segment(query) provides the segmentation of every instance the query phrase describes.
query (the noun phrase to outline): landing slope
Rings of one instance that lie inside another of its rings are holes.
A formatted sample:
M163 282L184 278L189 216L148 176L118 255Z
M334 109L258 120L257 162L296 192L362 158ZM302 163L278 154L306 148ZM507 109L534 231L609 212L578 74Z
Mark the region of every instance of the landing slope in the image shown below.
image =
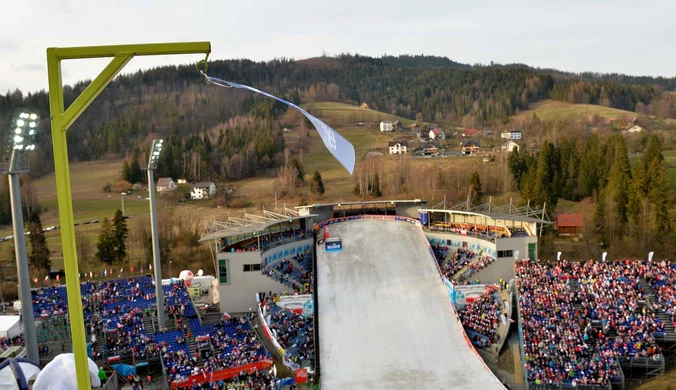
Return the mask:
M329 225L330 237L342 237L344 248L342 252L326 252L322 244L318 248L318 283L320 351L322 369L321 390L369 389L502 389L499 382L467 344L447 291L441 280L427 247L427 240L419 227L401 221L358 220Z

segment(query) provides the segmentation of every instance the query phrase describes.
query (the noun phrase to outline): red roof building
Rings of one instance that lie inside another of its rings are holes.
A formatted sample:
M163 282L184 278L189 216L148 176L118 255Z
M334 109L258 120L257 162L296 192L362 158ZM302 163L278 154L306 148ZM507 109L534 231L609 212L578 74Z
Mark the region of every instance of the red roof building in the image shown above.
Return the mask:
M559 235L572 234L577 234L581 232L584 225L583 215L578 213L563 213L557 215L556 224Z

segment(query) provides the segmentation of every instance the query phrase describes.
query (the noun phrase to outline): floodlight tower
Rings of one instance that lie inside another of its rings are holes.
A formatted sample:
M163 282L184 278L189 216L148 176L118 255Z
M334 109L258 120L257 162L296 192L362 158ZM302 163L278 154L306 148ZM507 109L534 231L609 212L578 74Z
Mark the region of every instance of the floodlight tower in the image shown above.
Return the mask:
M153 172L157 165L163 144L163 139L157 139L152 142L147 171L148 184L150 204L151 230L152 235L153 261L155 277L155 283L158 318L158 325L161 330L165 327L164 298L162 283L161 263L160 254L158 232L157 219L154 176Z
M34 141L39 119L36 113L20 110L12 120L10 137L11 155L8 166L3 168L3 173L7 173L9 177L9 183L13 229L19 286L23 327L27 357L35 361L39 361L31 293L24 230L20 190L20 182L19 177L21 173L29 172L27 166L21 164L21 157L24 151L35 151Z

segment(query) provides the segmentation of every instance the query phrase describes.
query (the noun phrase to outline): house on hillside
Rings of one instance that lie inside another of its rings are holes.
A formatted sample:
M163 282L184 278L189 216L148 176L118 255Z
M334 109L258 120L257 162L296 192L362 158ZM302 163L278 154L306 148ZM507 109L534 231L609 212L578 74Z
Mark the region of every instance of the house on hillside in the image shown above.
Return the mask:
M176 190L177 186L173 179L169 177L164 177L166 178L159 178L156 186L157 192L162 193Z
M517 140L521 140L522 138L522 132L519 130L511 129L506 132L502 132L501 134L501 138L504 139Z
M406 154L407 152L408 145L407 141L392 141L388 143L389 153L390 155L401 154Z
M645 129L638 125L635 125L623 131L623 133L640 133L644 131L644 130Z
M446 135L444 130L440 128L437 127L430 130L429 135L429 139L434 140L442 140L446 138Z
M416 123L414 123L408 126L407 125L407 129L411 131L416 133L420 132L420 128L418 124Z
M403 123L401 121L395 120L397 121L392 121L392 123L393 131L400 131L404 129Z
M462 134L463 137L469 137L474 136L477 132L477 130L472 128L468 129L466 129Z
M391 121L384 121L380 122L380 131L383 132L389 132L393 131L394 127L393 126L393 122Z
M584 225L583 218L583 214L573 213L562 213L557 215L556 222L557 230L559 235L576 235L582 233Z
M187 184L187 180L185 179L178 179L177 182L179 184Z
M516 151L519 151L520 148L518 144L511 140L508 140L500 146L500 148L501 152L505 152L509 153L512 152L516 147Z
M478 140L468 140L463 142L461 147L463 155L473 155L479 152L480 148L480 141Z
M367 103L363 102L360 106L360 108L366 109L370 109Z
M201 182L195 184L190 194L191 199L195 200L204 199L208 199L215 196L217 192L215 184L212 182Z
M440 144L436 141L431 141L429 142L423 142L421 146L423 156L437 156L439 152L440 146Z

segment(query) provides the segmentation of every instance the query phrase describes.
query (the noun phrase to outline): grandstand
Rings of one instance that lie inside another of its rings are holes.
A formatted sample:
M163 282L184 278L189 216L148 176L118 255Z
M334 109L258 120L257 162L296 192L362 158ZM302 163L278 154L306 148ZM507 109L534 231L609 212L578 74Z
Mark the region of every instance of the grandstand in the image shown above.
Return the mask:
M269 356L256 336L245 316L226 319L215 324L202 323L183 281L178 281L163 285L168 316L167 329L156 329L154 282L150 275L133 278L104 281L91 281L80 284L88 336L92 341L92 358L108 365L126 364L160 378L160 384L166 378L166 385L175 388L191 384L195 380L227 370L234 370L233 376L238 376L240 371L250 372L270 366ZM51 338L52 328L63 332L67 311L67 298L65 286L33 289L32 293L36 318L42 318L45 337L40 339L42 349L51 341L64 341ZM50 317L49 313L59 313L58 317ZM221 374L221 380L230 379Z
M666 366L676 361L676 266L667 261L543 262L536 260L539 230L550 223L540 210L487 204L429 208L422 200L311 205L278 213L249 214L207 227L201 240L213 242L218 262L213 296L220 296L220 310L199 308L192 299L196 290L177 278L163 282L167 328L157 328L154 279L149 275L109 280L90 280L81 284L85 324L93 358L124 384L140 380L134 377L115 376L113 367L124 364L152 377L156 388L180 388L213 381L220 390L228 386L276 388L282 378L274 378L269 368L275 362L281 376L291 375L299 384L309 379L325 388L422 388L502 388L501 383L487 367L505 347L514 353L517 377L530 388L577 388L596 389L623 388L629 379L649 379L663 374ZM32 290L41 359L45 362L70 348L67 297L63 285ZM22 336L0 340L0 358L21 355Z

